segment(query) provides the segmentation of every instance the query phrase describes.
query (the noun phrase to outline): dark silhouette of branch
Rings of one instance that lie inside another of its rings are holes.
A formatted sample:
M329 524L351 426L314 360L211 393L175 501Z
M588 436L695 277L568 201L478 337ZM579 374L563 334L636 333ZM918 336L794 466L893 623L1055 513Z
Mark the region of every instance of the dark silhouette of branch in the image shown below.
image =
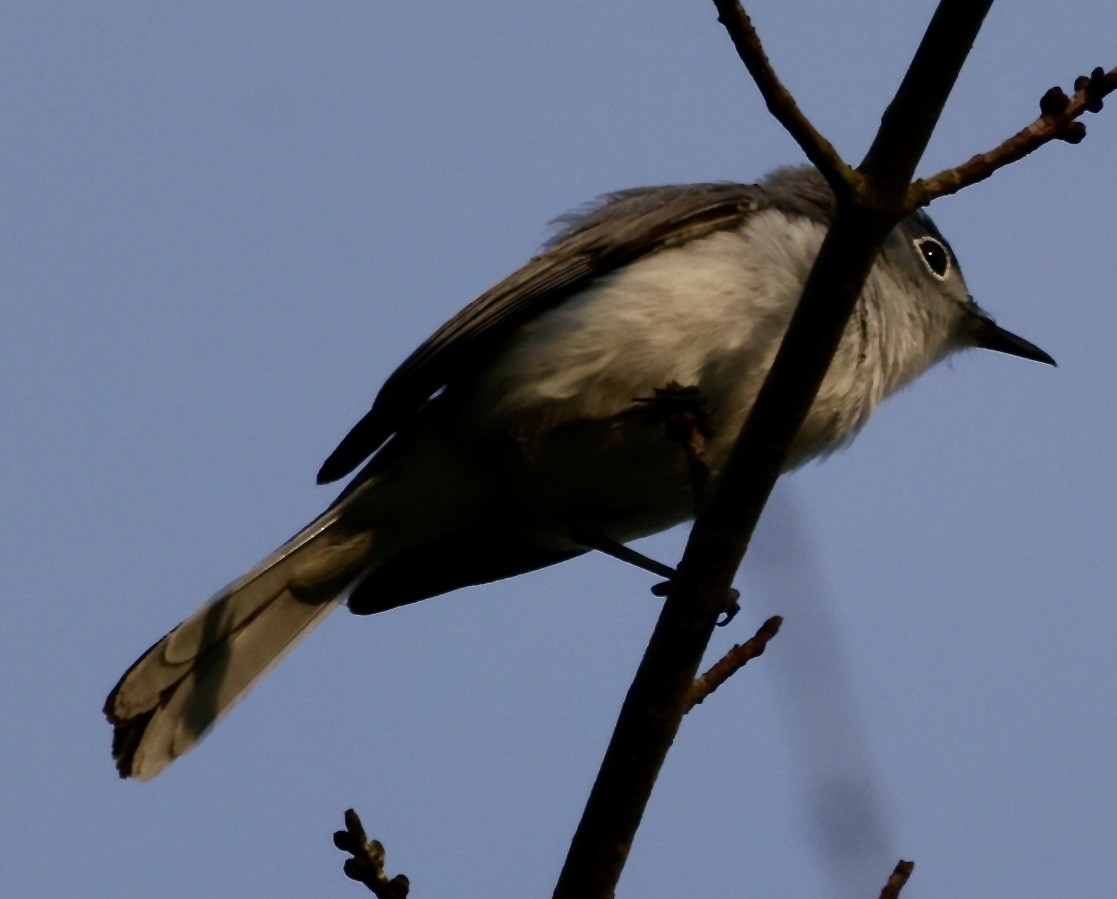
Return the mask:
M406 899L409 893L409 882L407 877L401 874L389 879L384 869L385 849L379 841L368 839L358 815L352 808L345 812L346 829L334 833L333 840L336 847L352 856L344 864L344 873L351 879L363 884L379 899Z
M837 190L838 208L779 352L725 466L696 520L675 580L625 702L556 887L555 897L586 899L612 897L656 777L685 712L699 664L749 540L794 439L821 384L866 277L885 237L902 217L912 174L992 0L942 0L861 169L868 188L849 194ZM716 0L719 12L730 7Z
M768 643L778 633L783 621L782 616L772 616L762 624L754 636L743 644L735 645L717 662L694 681L686 710L687 713L702 702L748 662L764 653Z
M1089 76L1081 76L1075 81L1075 93L1069 98L1060 87L1052 87L1040 100L1041 115L1025 128L990 151L976 155L961 165L941 172L929 178L916 181L909 190L908 203L912 208L918 208L941 196L953 194L966 187L990 177L997 170L1020 159L1053 140L1063 140L1073 144L1079 143L1086 135L1085 125L1076 120L1086 112L1100 112L1104 98L1117 89L1117 67L1106 72L1098 66Z
M897 864L888 881L881 891L879 899L896 899L912 874L915 865L913 861L900 860Z
M900 203L907 213L991 176L996 170L1021 159L1055 139L1077 144L1085 137L1086 128L1078 119L1086 112L1101 112L1104 98L1117 89L1117 67L1107 72L1099 66L1088 76L1077 77L1071 97L1058 87L1051 88L1040 100L1040 117L989 152L978 154L962 164L913 183ZM773 70L748 15L737 1L714 0L720 20L729 34L738 53L758 87L770 112L786 129L839 195L846 189L862 193L862 201L876 206L898 201L873 195L869 182L842 160L835 148L812 125ZM881 131L861 168L871 165L880 177L888 174L890 160L904 159L900 144L909 141L924 145L939 116L931 99L944 85L935 82L945 70L941 60L929 54L914 59L904 85L883 117ZM943 33L980 24L991 3L969 9L941 4L929 27ZM954 47L959 67L971 45ZM897 171L895 181L904 180Z

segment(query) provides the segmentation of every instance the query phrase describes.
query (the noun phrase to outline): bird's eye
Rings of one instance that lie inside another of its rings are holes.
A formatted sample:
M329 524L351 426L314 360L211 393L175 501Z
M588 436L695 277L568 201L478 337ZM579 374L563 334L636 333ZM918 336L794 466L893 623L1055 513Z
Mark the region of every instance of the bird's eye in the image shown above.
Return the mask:
M940 281L945 279L950 267L950 254L941 242L932 237L923 237L914 241L914 245L922 260L934 277Z

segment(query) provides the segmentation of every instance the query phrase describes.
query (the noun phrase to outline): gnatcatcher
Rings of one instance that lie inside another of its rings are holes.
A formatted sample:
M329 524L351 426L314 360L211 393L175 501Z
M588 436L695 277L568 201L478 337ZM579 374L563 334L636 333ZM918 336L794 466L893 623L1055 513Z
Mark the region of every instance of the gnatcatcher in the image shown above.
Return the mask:
M696 388L713 416L706 457L716 477L769 369L834 211L833 194L816 171L780 169L759 185L721 183L634 189L610 195L592 209L560 220L565 227L540 255L462 310L413 353L388 379L365 416L324 463L318 482L336 481L373 457L324 514L155 644L126 673L107 699L105 713L115 727L113 753L121 776L149 779L182 754L275 662L344 598L356 613L378 612L455 589L528 572L600 548L614 547L689 519L695 508L685 451L648 417L643 398L670 384ZM879 402L955 350L977 346L1052 364L1043 350L997 326L970 298L955 256L929 218L920 212L895 228L874 265L823 385L794 444L788 468L834 450L853 438Z

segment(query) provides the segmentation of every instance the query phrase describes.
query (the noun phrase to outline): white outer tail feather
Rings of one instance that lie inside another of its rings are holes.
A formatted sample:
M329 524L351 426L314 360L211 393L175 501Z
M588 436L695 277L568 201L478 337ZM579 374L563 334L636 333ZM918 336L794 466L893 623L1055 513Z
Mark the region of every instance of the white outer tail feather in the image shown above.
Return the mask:
M214 724L305 635L338 605L341 595L366 568L373 540L372 531L352 531L340 526L336 507L306 528L244 576L223 589L186 620L160 640L132 666L110 694L104 711L115 726L113 750L121 776L149 780L194 746Z

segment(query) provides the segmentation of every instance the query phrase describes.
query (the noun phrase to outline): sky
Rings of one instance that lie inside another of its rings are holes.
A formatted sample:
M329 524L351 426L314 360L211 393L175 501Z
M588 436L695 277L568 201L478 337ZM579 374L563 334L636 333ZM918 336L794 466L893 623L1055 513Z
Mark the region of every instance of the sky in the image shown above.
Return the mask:
M536 251L552 218L605 191L644 184L757 178L802 154L766 113L708 2L569 1L562 4L382 2L44 3L0 5L0 381L2 540L0 867L9 896L359 896L329 838L351 806L387 848L388 872L408 874L416 897L549 895L657 609L648 575L595 557L367 619L339 612L292 654L192 753L147 785L117 780L100 706L121 672L154 640L315 515L336 493L314 485L314 472L396 365L441 322ZM713 640L711 661L777 611L786 627L762 657L686 718L637 836L618 896L875 896L900 856L918 865L904 897L1111 895L1117 803L1114 569L1117 441L1115 272L1117 109L1104 109L1081 146L1055 145L930 210L960 258L972 294L1004 324L1052 353L1058 369L976 351L939 367L883 407L850 449L783 479L739 578L743 613ZM930 2L795 2L748 5L776 67L808 115L850 161L858 162L934 8ZM1114 59L1117 16L1111 4L1022 1L993 7L919 171L926 175L989 148L1033 119L1042 92ZM679 558L687 533L678 528L641 546L666 562Z

